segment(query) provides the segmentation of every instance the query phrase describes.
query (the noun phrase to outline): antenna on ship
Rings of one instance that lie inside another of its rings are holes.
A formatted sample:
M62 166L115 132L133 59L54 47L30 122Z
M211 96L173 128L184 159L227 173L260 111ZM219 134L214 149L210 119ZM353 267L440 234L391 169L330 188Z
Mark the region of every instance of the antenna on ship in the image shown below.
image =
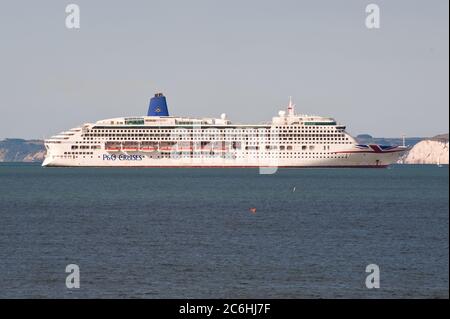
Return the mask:
M292 103L292 96L289 96L289 103L287 108L288 112L288 116L294 116L295 114L295 104Z

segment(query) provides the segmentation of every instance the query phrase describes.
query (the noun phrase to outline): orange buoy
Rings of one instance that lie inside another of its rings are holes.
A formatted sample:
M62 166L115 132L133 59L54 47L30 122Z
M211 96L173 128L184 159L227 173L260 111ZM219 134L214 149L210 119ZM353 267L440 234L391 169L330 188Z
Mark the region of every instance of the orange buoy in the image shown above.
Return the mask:
M252 207L249 209L251 213L255 214L256 212L256 208L254 207Z

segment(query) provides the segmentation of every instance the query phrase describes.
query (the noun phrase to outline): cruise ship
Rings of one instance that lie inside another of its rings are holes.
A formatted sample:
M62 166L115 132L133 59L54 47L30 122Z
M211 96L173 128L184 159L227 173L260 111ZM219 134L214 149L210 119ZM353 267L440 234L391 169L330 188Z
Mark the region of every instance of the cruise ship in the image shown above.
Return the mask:
M217 118L194 118L169 115L166 98L162 93L157 93L150 100L147 116L122 117L107 119L85 124L60 133L45 140L46 154L43 166L78 167L243 167L292 168L325 167L345 168L352 167L383 168L397 161L408 148L404 146L362 145L346 132L346 127L329 117L296 114L294 105L290 99L286 111L279 111L278 115L272 118L271 123L250 125L246 124L233 124L223 113Z

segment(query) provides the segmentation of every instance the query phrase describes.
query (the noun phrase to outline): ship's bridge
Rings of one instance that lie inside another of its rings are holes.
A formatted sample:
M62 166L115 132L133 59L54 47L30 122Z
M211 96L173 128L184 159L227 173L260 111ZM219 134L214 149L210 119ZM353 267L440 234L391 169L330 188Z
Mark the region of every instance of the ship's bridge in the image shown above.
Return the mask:
M287 107L287 112L283 111L279 111L278 116L272 118L272 125L303 125L320 126L324 125L329 126L336 126L337 124L335 119L330 117L325 117L314 115L295 114L295 105L292 101L292 98L289 98L289 103ZM338 128L344 128L346 127L340 126Z
M326 125L335 126L338 124L334 118L317 116L311 115L287 115L282 111L280 111L279 116L272 118L272 124L275 125Z

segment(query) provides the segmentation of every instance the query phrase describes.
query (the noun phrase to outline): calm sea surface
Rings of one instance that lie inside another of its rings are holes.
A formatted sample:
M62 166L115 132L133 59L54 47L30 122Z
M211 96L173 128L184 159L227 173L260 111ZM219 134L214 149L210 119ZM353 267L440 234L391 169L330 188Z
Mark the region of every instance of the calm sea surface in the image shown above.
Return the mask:
M92 298L128 297L139 298L342 298L346 297L369 298L449 298L449 182L448 167L424 166L395 166L390 169L325 169L279 170L275 175L259 175L258 170L232 169L132 169L42 168L38 165L22 164L1 164L0 169L0 297L24 298ZM65 266L72 263L80 266L81 288L69 290L65 285ZM365 286L366 266L373 263L380 267L381 288L368 290ZM256 207L256 214L249 211L250 207Z

